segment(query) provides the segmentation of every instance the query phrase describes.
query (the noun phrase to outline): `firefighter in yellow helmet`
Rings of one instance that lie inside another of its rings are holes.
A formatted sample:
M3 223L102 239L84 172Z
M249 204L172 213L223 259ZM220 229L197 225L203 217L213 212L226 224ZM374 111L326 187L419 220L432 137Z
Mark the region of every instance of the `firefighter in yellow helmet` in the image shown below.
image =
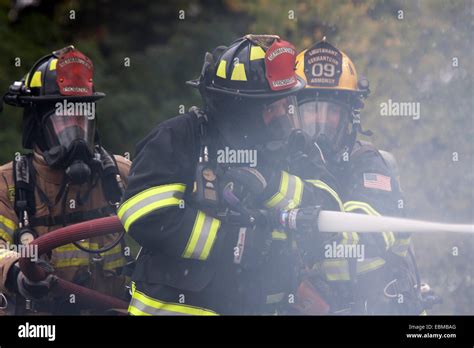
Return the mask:
M369 85L367 79L359 79L355 66L347 55L323 39L298 55L296 72L307 84L297 95L298 110L292 115L290 131L300 130L303 145L299 145L299 154L294 156L292 173L319 185L319 180L329 183L341 199L342 211L374 215L405 216L405 212L395 159L389 152L378 150L373 144L357 139L358 132L368 136L372 133L362 131L360 117L364 99L370 94ZM410 249L410 234L382 231L378 234L364 234L349 231L339 234L320 234L317 242L299 246L303 255L306 269L297 297L297 307L299 311L307 314L322 313L385 314L418 314L430 306L420 291L420 281L413 256ZM321 306L321 297L328 305Z

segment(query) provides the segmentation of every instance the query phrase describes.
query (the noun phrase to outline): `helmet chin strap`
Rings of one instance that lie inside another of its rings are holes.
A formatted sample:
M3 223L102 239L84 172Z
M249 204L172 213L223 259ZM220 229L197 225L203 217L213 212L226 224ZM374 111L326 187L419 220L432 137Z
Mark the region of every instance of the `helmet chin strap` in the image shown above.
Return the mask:
M370 130L363 130L361 125L360 114L363 104L358 104L358 106L352 108L352 129L350 133L345 136L345 140L343 142L342 147L334 157L335 161L333 162L339 163L344 155L344 153L351 153L357 138L357 134L361 134L367 136L372 136L373 132Z

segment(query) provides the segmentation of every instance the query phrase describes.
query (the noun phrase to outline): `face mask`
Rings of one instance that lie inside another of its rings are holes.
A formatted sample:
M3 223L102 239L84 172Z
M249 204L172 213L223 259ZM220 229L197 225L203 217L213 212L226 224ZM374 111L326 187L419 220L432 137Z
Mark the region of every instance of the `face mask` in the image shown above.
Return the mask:
M91 120L84 116L58 116L52 112L43 119L43 131L45 138L45 142L48 148L44 153L44 158L48 165L52 168L64 169L70 180L74 184L82 184L89 180L91 173L90 165L93 158L94 148L95 120Z
M327 159L334 159L344 146L344 137L347 133L347 129L350 118L350 108L345 104L330 100L321 100L316 99L312 100L306 100L300 103L298 113L302 129L315 141L322 150Z
M253 148L261 141L262 135L261 115L262 105L256 101L251 101L232 98L222 98L215 106L212 110L211 118L226 145L236 149L249 148Z

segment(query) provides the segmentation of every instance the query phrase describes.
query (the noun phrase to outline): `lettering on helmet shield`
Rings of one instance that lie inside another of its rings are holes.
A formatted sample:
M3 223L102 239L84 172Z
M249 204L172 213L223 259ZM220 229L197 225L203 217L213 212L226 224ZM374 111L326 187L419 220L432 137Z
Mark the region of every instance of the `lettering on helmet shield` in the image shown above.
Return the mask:
M296 51L293 45L285 41L281 40L279 41L275 41L270 48L266 51L265 58L266 76L270 86L273 91L277 91L289 89L293 87L297 84L297 80L295 72L295 67Z
M70 96L91 96L93 93L93 65L91 60L79 51L75 50L70 50L63 54L58 58L57 69L57 76L56 81L59 87L61 95Z
M295 55L295 51L293 48L289 47L282 47L275 50L268 56L268 60L271 61L275 58L281 54L285 53L289 53L290 54Z
M323 41L316 44L307 50L304 56L304 72L309 86L318 87L333 87L338 86L340 77L342 73L342 53L333 46L326 42Z

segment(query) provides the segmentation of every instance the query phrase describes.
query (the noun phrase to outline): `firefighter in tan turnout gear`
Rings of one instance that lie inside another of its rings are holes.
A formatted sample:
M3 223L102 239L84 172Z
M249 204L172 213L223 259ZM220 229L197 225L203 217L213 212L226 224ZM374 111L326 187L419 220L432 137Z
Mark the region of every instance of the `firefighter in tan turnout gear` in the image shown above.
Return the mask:
M33 312L57 314L75 314L84 313L79 303L49 295L48 290L57 277L88 287L113 296L124 298L126 278L122 271L127 262L124 241L115 234L82 241L77 246L73 244L61 246L39 261L51 274L42 282L30 282L21 272L17 262L23 251L28 251L30 257L35 257L33 249L29 250L26 245L33 239L61 227L114 214L125 184L131 162L123 157L111 155L101 146L96 127L95 102L106 95L94 91L93 76L93 65L90 59L74 47L70 46L44 57L37 61L23 80L14 83L4 97L4 103L24 108L23 125L23 147L34 151L27 155L12 154L13 161L0 167L0 297L2 314L28 314Z

